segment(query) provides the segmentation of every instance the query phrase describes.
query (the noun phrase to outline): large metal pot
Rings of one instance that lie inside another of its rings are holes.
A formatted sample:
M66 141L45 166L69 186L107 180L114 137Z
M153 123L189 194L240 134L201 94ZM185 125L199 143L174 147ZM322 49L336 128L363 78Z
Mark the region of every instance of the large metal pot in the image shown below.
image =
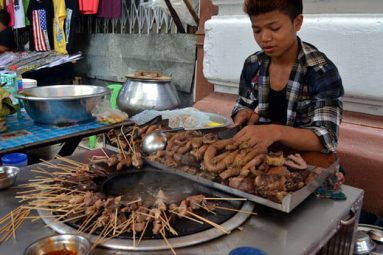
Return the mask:
M171 77L163 76L157 72L144 72L140 71L127 76L127 79L120 92L117 101L118 108L127 113L131 116L148 109L163 110L176 109L180 104L180 100L177 94L177 92L173 84L171 84Z

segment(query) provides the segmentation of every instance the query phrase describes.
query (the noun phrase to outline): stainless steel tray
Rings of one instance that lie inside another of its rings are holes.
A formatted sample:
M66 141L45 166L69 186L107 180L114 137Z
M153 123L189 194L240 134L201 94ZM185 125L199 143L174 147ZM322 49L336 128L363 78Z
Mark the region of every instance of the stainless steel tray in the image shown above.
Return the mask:
M215 188L240 197L246 198L251 201L282 211L288 213L290 212L303 201L321 185L330 174L335 173L339 166L339 162L337 161L327 168L322 168L314 166L308 166L308 171L313 171L320 172L317 177L311 182L306 185L302 188L285 196L282 203L277 203L262 197L253 194L247 193L213 181L206 179L202 177L183 172L184 171L174 168L168 167L158 162L152 161L146 159L145 162L152 166L160 169L164 171L175 173L179 175L193 180L204 185Z

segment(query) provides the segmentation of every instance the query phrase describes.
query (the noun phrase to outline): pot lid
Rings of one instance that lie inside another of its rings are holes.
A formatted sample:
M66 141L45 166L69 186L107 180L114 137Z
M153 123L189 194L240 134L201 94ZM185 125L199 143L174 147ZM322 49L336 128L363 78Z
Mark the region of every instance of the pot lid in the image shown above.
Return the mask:
M167 81L171 81L171 77L162 75L161 72L155 71L137 71L135 72L126 76L126 77L131 79L146 80Z

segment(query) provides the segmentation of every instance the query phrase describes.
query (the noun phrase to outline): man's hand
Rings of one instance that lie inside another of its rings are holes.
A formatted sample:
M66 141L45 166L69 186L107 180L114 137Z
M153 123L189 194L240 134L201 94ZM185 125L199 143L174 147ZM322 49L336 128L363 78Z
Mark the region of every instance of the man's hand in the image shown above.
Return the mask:
M247 143L251 147L258 151L260 153L265 153L270 145L277 141L279 136L279 133L277 129L275 129L273 125L250 125L245 127L239 132L234 136L234 140L243 143Z
M252 110L250 109L242 109L235 115L234 120L234 124L235 126L244 125L252 125L258 122L259 118L258 114Z

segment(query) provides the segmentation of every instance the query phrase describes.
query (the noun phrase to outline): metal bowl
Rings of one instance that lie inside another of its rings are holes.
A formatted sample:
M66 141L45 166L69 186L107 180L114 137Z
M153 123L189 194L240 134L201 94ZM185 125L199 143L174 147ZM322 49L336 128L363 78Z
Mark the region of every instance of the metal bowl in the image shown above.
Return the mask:
M362 254L367 254L375 249L376 245L371 239L368 234L364 231L360 230L358 230L356 234L356 239L355 243L354 252L353 254L361 255Z
M39 240L32 244L25 250L24 255L42 255L55 252L57 252L53 254L68 254L85 255L89 254L91 249L91 245L90 241L86 238L79 235L66 234L62 235L55 235L46 237Z
M107 87L88 85L55 85L53 86L49 86L30 88L25 89L16 95L22 102L29 116L35 121L41 123L50 125L65 124L69 124L89 121L93 119L92 112L97 105L102 102L103 98L111 92Z
M0 189L4 189L9 187L13 185L15 183L16 179L17 176L20 170L18 167L10 166L0 166Z
M383 243L383 231L378 229L375 229L368 231L368 233L372 240L382 243Z

